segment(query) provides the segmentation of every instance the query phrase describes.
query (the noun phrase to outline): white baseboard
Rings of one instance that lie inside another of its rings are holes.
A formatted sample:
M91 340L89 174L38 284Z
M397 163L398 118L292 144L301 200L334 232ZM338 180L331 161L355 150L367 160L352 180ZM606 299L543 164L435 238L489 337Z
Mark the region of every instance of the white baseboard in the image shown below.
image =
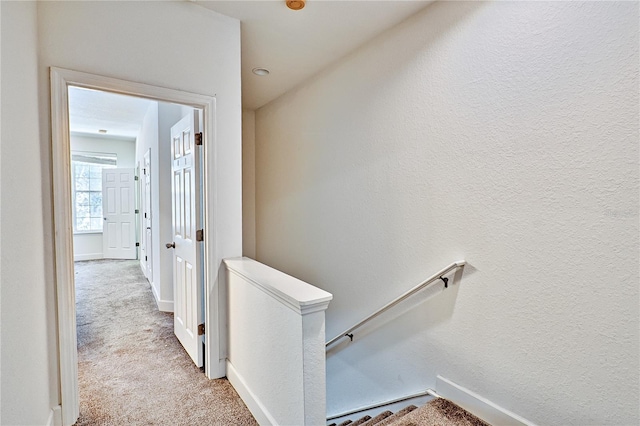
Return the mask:
M166 312L174 312L174 302L172 301L160 300L156 300L156 301L159 311Z
M229 381L235 389L260 426L271 425L277 425L276 421L266 408L253 393L247 384L241 376L235 369L231 363L227 359L227 377Z
M61 406L57 406L53 408L52 408L46 424L48 426L62 426L62 417Z
M156 288L152 283L151 285L152 293L156 302L159 311L166 312L174 312L174 302L172 301L164 300L160 299L158 294L157 293Z
M78 261L95 260L102 259L104 258L103 253L87 253L89 254L84 254L74 255L74 261Z
M436 387L436 392L443 397L450 400L481 419L493 425L505 426L518 425L535 426L535 424L499 406L485 398L441 376L437 376Z

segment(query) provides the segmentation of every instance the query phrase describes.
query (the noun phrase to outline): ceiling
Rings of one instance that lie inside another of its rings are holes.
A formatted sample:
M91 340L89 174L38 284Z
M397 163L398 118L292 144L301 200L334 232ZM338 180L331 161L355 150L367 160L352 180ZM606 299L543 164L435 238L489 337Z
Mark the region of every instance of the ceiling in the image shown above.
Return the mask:
M71 132L110 137L130 138L135 139L139 132L145 115L150 105L153 101L129 96L75 87L69 87L69 123ZM108 131L106 133L99 133L100 128Z
M241 20L243 108L256 109L275 99L369 40L406 19L432 2L421 0L404 1L400 0L308 0L303 10L294 11L287 8L284 0L256 0L212 1L194 0L195 4ZM251 72L256 66L270 70L269 76L257 76Z
M243 108L254 110L266 104L293 88L374 37L402 21L432 2L424 0L308 0L304 9L296 12L287 8L284 0L248 0L218 1L190 0L197 5L240 20L242 44L242 96ZM121 95L72 87L69 91L70 128L71 132L112 137L136 138L147 110L152 101ZM271 73L266 76L256 76L251 70L257 67L267 68ZM108 130L106 134L100 133L100 129Z

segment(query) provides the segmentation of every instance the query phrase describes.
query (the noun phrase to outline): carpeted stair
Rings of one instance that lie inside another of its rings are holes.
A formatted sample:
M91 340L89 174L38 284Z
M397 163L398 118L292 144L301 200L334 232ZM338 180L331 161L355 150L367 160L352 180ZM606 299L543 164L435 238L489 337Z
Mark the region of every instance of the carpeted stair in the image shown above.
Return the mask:
M355 421L348 420L339 424L333 423L328 426L369 426L373 425L380 426L489 426L488 424L450 401L442 398L435 398L419 408L414 405L410 405L395 413L388 411L379 414L373 418L369 416L365 416Z

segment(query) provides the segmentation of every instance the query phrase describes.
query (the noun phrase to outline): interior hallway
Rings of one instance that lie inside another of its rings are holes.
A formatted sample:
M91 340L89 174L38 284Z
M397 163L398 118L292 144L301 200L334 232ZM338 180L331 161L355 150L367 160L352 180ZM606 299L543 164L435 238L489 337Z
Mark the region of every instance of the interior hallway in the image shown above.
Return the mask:
M196 424L217 425L253 425L257 424L240 398L226 379L210 380L193 364L173 333L173 314L158 311L148 283L141 272L138 260L98 260L75 263L80 415L77 425L143 425L192 425Z

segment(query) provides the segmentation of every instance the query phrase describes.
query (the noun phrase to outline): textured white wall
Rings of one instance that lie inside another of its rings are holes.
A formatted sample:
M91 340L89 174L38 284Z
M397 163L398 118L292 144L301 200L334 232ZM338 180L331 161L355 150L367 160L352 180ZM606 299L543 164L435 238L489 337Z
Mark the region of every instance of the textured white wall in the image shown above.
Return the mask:
M242 156L243 160L243 255L250 258L255 259L256 255L255 226L255 112L250 110L243 109L242 115L243 147Z
M638 3L512 2L483 3L441 2L429 7L256 113L257 259L335 294L326 316L328 338L452 261L468 260L460 285L430 298L420 297L378 326L356 336L356 342L328 354L328 413L332 413L434 386L437 373L539 424L638 424L639 371L638 236Z
M136 162L135 160L136 150L135 140L128 140L98 137L76 134L71 134L70 140L71 150L75 151L94 152L113 153L117 155L117 167L123 167L136 168ZM102 258L103 250L103 242L102 233L79 233L73 235L73 240L74 260L80 260L97 259Z
M39 144L39 127L33 123L38 120L37 37L36 4L31 2L0 2L1 26L1 155L1 263L1 358L0 423L4 425L23 425L46 424L52 406L57 405L56 380L51 381L49 377L56 377L55 340L49 338L50 326L56 317L46 299L52 292L45 285L47 263L45 257L43 213L47 207L41 194L49 188L43 184L43 152L47 149Z

